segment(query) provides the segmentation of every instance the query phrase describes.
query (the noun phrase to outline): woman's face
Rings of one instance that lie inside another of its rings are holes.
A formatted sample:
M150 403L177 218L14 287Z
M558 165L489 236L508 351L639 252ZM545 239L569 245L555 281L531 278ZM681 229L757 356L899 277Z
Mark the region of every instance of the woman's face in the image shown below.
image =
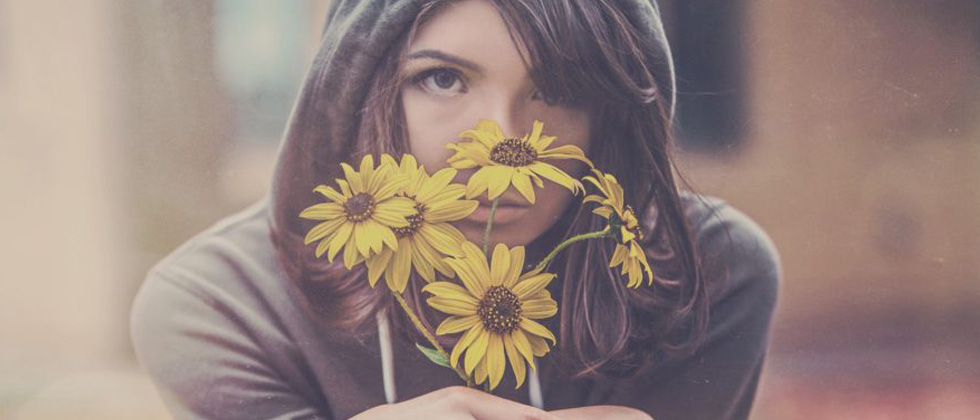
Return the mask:
M479 119L495 120L501 126L506 137L520 137L529 132L535 119L544 122L544 133L558 138L552 147L564 144L573 144L588 152L590 118L584 110L556 105L551 107L540 97L522 60L522 49L511 39L504 20L490 3L482 0L465 0L446 5L419 29L407 52L401 71L407 81L402 85L401 92L411 151L430 173L447 166L446 159L452 154L444 145L458 140L458 133L475 126ZM545 188L536 190L537 200L532 206L511 186L502 196L494 222L491 243L503 242L510 246L525 245L535 239L555 223L572 198L570 190L545 180ZM489 209L489 202L485 193L479 197L482 205L470 218L454 223L470 241L481 245ZM574 177L580 175L585 166L575 161L550 161ZM457 181L464 184L476 170L460 170Z

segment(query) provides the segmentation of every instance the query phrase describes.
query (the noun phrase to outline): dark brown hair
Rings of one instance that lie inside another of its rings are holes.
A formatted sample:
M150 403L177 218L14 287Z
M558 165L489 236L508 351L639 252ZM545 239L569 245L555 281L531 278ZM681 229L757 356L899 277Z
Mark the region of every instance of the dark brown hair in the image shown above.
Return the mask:
M654 69L665 69L666 51L643 35L643 24L613 0L491 0L508 26L512 39L524 46L531 77L546 101L587 108L593 118L590 157L598 167L615 175L624 188L627 202L632 203L643 224L644 245L656 276L655 285L629 289L621 275L607 266L614 245L609 241L584 241L567 248L549 269L558 275L549 288L560 304L559 316L544 322L559 334L557 354L562 366L574 376L628 376L652 358L695 348L707 323L707 297L695 243L686 220L672 162L670 76ZM372 332L375 313L387 308L396 330L418 343L423 341L393 303L384 285L372 290L366 281L363 265L349 272L338 262L331 264L283 246L284 237L278 237L280 259L309 302L310 309L331 326L352 332L352 336L364 337ZM417 28L451 0L434 0L424 3L413 24L381 60L371 80L364 106L358 114L358 135L350 161L357 161L364 153L401 153L409 151L400 96L399 64ZM555 225L527 247L530 263L565 237L601 229L603 219L592 216L590 208L574 201ZM431 329L442 317L427 307L419 291L423 281L413 274L405 298L421 311L422 319Z

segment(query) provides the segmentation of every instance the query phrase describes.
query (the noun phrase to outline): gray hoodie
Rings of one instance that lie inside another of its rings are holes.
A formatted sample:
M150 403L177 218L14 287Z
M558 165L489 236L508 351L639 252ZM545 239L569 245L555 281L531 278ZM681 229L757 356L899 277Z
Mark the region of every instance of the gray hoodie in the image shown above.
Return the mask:
M138 357L158 387L165 403L177 419L345 419L386 401L380 345L384 337L373 336L361 342L323 326L303 310L305 297L290 285L272 242L272 230L296 230L300 210L308 202L315 169L326 157L347 156L356 124L355 114L362 105L373 66L416 16L420 0L335 0L331 5L318 54L305 83L281 148L273 186L268 197L196 236L156 265L148 274L132 308L131 334ZM703 345L694 354L663 359L631 379L604 381L563 377L547 355L540 362L540 378L545 410L602 404L636 407L659 419L747 419L762 367L781 272L777 254L766 234L744 215L720 200L682 193L685 213L699 245L706 283L710 291L710 321ZM406 340L392 339L394 388L400 401L460 383L453 373L428 361ZM620 0L626 10L648 30L643 35L660 47L662 74L673 74L657 9L646 0ZM528 404L528 389L515 390L503 384L494 394Z

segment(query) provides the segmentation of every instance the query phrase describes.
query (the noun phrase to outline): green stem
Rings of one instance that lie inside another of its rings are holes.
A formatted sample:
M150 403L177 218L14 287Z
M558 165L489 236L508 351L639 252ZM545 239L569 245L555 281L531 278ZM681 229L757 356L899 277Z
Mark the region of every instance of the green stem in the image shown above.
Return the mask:
M492 201L492 203L489 218L487 222L487 226L485 231L483 245L483 250L484 254L489 255L489 245L490 235L495 215L500 199L500 197L498 197Z
M408 305L404 299L399 293L392 291L392 293L404 311L408 316L416 327L434 347L447 362L450 361L450 357L432 334L428 331ZM453 369L466 383L468 387L473 387L472 381L461 368L453 367Z
M608 224L603 230L599 231L586 233L574 236L562 242L545 257L539 264L535 266L534 270L539 272L543 270L551 260L555 258L560 251L575 242L589 239L605 237L611 232L610 226Z

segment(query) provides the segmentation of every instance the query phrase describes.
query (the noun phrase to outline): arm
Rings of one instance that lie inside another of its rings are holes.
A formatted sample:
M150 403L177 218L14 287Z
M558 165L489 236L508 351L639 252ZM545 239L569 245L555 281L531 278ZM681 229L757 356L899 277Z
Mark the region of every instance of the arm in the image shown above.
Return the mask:
M322 419L328 418L315 403L316 395L305 395L284 381L268 360L265 351L259 347L225 303L217 303L199 290L152 272L136 298L131 315L131 335L137 356L155 383L165 404L175 419Z

